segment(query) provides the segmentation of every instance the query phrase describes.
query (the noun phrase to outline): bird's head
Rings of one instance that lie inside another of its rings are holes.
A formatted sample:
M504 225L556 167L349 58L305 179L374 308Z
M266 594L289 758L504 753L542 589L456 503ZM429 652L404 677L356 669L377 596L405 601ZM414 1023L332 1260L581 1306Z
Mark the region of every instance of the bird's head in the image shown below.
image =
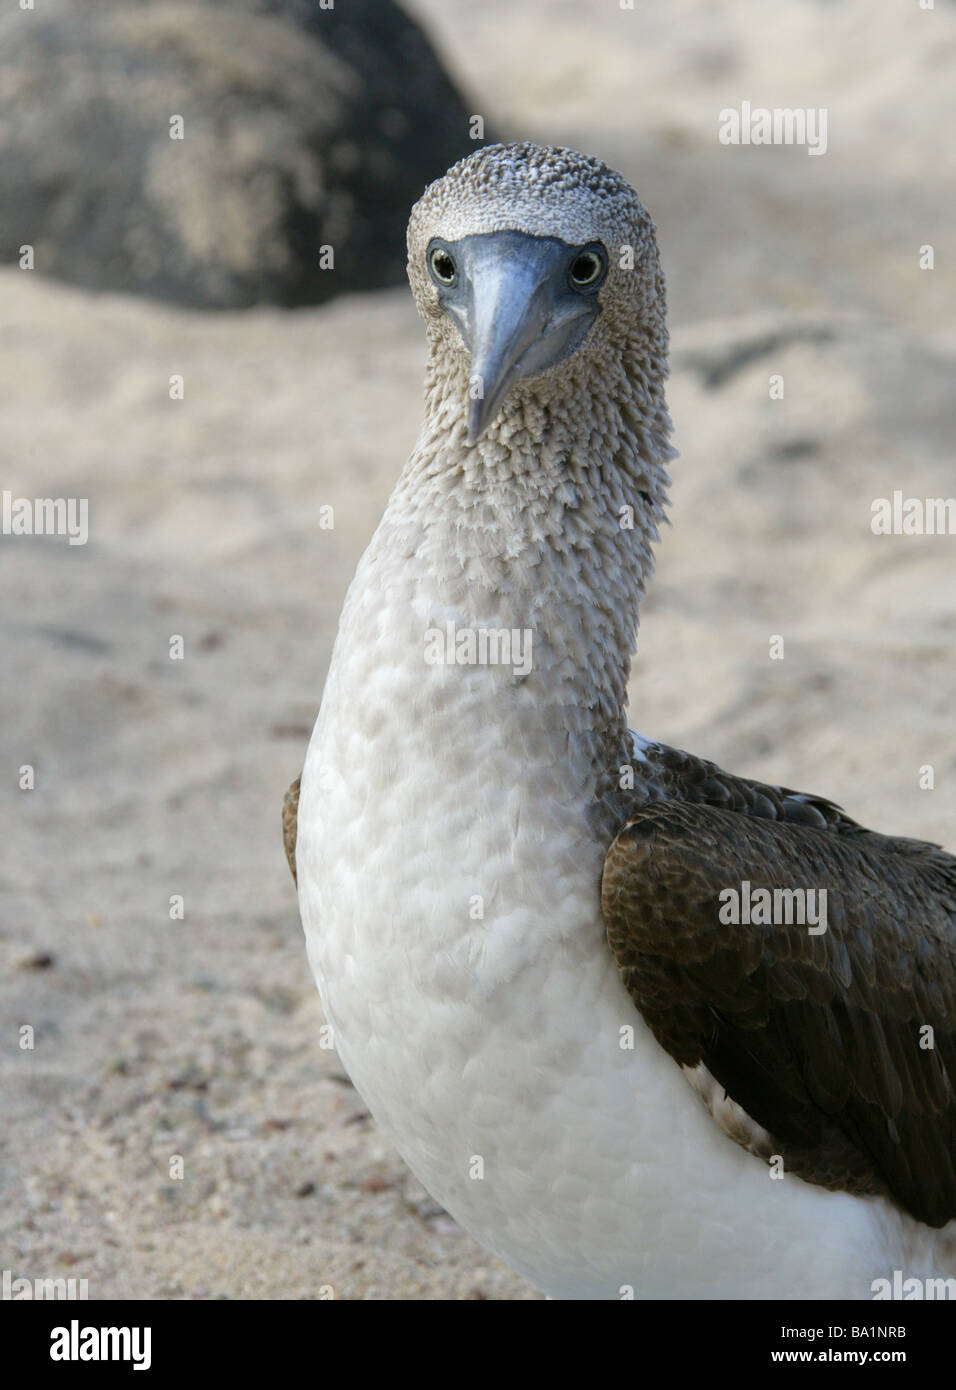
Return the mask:
M441 360L460 364L459 380L467 376L467 428L473 443L497 417L509 394L522 382L535 383L554 376L571 359L588 359L612 377L627 371L628 357L647 368L649 358L666 358L663 285L653 224L631 186L599 160L567 149L524 143L481 148L428 187L413 210L408 228L409 276L416 303Z

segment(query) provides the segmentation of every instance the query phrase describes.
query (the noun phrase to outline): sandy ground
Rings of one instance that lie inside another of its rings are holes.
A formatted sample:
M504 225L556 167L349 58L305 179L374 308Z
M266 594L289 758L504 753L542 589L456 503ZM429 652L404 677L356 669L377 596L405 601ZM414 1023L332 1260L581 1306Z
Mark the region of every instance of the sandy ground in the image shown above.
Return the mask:
M3 777L0 781L0 1266L19 1276L83 1276L92 1297L537 1298L535 1291L476 1246L426 1195L383 1141L320 1035L321 1020L278 833L281 792L300 769L346 584L418 429L423 345L408 294L392 290L301 313L193 314L119 297L93 297L11 269L0 272L0 441L3 486L17 495L89 498L90 543L1 536ZM672 4L649 17L607 6L415 0L459 78L506 130L593 148L631 175L659 222L673 310L674 370L670 399L681 456L631 691L633 726L745 773L832 796L866 824L956 845L954 537L874 537L868 522L875 497L953 495L954 277L944 267L952 236L952 178L941 136L956 21L942 10L901 15L888 5L795 3L748 29L742 5ZM721 148L713 135L718 108L747 98L776 104L833 106L829 153ZM920 273L916 249L935 242L938 269ZM518 82L518 54L535 51L534 77ZM21 765L35 766L35 790L17 789ZM185 399L169 400L169 376L183 374ZM784 375L785 400L769 400L772 373ZM785 637L785 660L769 660L771 635ZM334 506L335 529L318 529L322 505ZM920 790L919 769L930 763L936 789ZM169 659L172 636L184 638L185 659ZM36 1030L33 1050L18 1046L24 1024Z

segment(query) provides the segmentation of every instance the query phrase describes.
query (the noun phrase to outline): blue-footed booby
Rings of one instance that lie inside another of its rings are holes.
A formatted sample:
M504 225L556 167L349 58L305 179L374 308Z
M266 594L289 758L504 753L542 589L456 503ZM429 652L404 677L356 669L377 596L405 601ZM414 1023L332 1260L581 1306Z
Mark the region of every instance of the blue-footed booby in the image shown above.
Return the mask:
M956 1275L956 861L934 845L868 832L826 799L750 781L628 730L624 705L639 612L665 507L670 459L664 286L653 223L630 185L598 160L564 149L516 143L480 149L429 187L413 210L408 231L409 281L428 336L424 426L349 589L303 774L287 796L283 824L312 968L341 1059L369 1109L426 1188L478 1240L553 1298L873 1298L884 1280Z

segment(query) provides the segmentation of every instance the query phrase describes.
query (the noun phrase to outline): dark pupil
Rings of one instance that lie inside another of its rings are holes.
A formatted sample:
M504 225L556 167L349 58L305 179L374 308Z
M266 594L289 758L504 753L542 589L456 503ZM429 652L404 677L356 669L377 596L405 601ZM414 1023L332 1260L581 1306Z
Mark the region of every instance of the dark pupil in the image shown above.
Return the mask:
M586 282L594 278L598 267L597 259L594 255L589 253L578 257L573 264L571 270L572 277L575 281Z
M437 253L433 258L433 265L435 272L440 279L445 280L451 280L455 275L454 264L450 256L446 253Z

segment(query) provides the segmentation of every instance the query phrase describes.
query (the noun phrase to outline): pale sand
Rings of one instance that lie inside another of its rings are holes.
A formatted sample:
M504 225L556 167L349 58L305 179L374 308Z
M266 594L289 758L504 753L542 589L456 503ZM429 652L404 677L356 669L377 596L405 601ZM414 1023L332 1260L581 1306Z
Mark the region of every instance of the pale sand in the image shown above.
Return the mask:
M0 485L17 495L89 497L90 544L0 537L3 602L0 973L0 1265L18 1275L87 1277L91 1297L248 1297L537 1298L439 1212L381 1138L319 1036L321 1020L278 833L282 792L300 768L345 587L418 429L423 339L407 293L390 291L299 314L193 315L123 298L95 298L11 269L0 273ZM589 54L573 6L525 4L513 27L525 53L536 35L534 83L517 96L504 7L417 0L466 83L508 129L596 149L631 175L659 221L675 324L671 404L681 456L631 693L634 726L742 772L832 796L873 827L953 843L956 805L954 538L874 538L868 526L873 497L952 495L953 276L915 270L917 245L946 237L936 139L956 24L942 12L873 24L846 24L862 8L799 4L762 39L741 29L742 5L721 7L743 44L734 75L715 78L725 31L592 9ZM816 160L799 151L724 150L706 134L701 112L779 92L778 104L830 101L848 143ZM15 789L20 764L36 764L36 791ZM620 43L623 22L645 25L646 43ZM185 401L169 401L170 374L184 374ZM770 374L784 374L785 401L768 399ZM186 660L169 661L170 635L184 635ZM785 636L785 661L768 659L770 635ZM37 1030L32 1053L16 1046L22 1024ZM169 920L171 894L185 896L185 921ZM934 764L936 790L919 790L921 765ZM335 506L335 530L317 529L323 503ZM186 1160L182 1182L168 1176L173 1154Z

